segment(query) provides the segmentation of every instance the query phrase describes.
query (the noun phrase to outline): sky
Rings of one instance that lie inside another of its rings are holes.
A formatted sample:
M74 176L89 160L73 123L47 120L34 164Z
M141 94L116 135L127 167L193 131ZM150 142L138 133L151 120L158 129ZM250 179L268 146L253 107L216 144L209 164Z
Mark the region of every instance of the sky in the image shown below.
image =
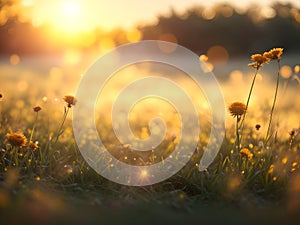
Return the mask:
M172 8L179 13L194 5L202 5L206 7L209 7L217 3L229 3L240 8L244 8L254 3L258 4L264 7L276 1L273 0L200 0L123 0L41 0L22 0L22 6L26 8L28 13L27 13L34 25L38 26L45 23L48 23L59 29L69 31L81 31L93 29L98 26L105 30L111 30L118 27L129 29L139 24L148 23L153 23L155 20L157 15L166 15L170 10ZM277 0L277 2L286 3L292 3L300 9L300 0Z

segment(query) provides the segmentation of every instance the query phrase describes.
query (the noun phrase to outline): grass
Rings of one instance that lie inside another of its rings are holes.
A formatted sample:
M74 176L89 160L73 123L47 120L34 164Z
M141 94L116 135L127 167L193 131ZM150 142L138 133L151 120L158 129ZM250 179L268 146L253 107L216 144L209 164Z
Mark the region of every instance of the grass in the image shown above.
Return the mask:
M0 104L0 220L3 224L27 223L70 223L77 224L98 222L116 224L129 224L134 219L144 224L161 223L171 223L178 224L186 222L190 223L211 222L220 223L225 221L238 224L242 223L266 222L274 224L296 222L300 208L300 157L299 152L300 146L299 129L298 125L292 127L289 135L281 134L268 117L270 108L260 108L258 115L265 115L265 119L257 117L251 109L250 94L255 95L254 81L247 99L247 119L241 113L242 125L234 124L235 119L229 118L233 123L227 126L226 135L219 154L212 164L203 172L198 172L198 163L203 153L210 129L209 124L205 124L196 150L189 163L175 175L167 180L150 186L140 187L123 186L107 180L91 169L81 155L73 137L71 126L72 107L80 107L80 102L75 105L62 101L63 96L51 104L44 97L41 103L41 112L33 110L36 93L29 92L21 97L12 95L3 94ZM158 155L143 155L132 152L123 144L121 155L114 155L122 161L126 155L127 163L138 165L145 163L153 163L153 156L157 156L157 160L167 156L177 143L170 134L156 150ZM103 111L97 122L98 131L104 137L104 141L114 152L119 144L111 134L110 122ZM146 126L151 114L147 109L140 117L132 118L135 134L140 137L148 136ZM6 138L7 133L21 133L38 145L38 150L32 147L29 140L24 146L14 144ZM176 132L178 127L173 117L167 114L171 108L165 107L166 123ZM278 81L277 79L275 97L271 102L271 118L276 118L275 102L278 91ZM258 129L252 121L266 120L266 129ZM246 148L252 155L239 153L241 148ZM238 149L234 148L238 141ZM241 142L239 135L243 137Z

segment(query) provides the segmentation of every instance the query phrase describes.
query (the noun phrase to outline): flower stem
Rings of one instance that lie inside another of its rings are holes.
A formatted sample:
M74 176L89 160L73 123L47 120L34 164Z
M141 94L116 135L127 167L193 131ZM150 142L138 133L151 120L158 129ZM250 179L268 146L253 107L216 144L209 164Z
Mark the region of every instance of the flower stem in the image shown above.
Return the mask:
M255 84L256 79L259 69L256 69L252 82L248 96L246 104L247 108L248 107L252 93L254 86L254 82ZM247 112L247 110L243 116L243 120L241 121L243 121L246 115Z
M35 122L34 122L32 130L28 144L29 146L32 140L35 129L36 123L37 123L38 115L38 111L36 114Z
M56 144L59 138L62 133L63 127L64 124L68 113L70 108L69 107L65 107L63 118L59 128L57 132L56 138L55 139L54 144Z
M18 156L18 148L16 147L14 147L14 162L16 167L20 166L19 165Z
M238 152L240 149L240 138L239 129L239 125L240 117L239 116L235 117L237 118L236 125L236 146L235 147L237 150Z
M272 105L270 113L270 116L267 130L265 138L265 145L267 144L271 136L270 135L272 120L274 111L277 98L279 85L280 71L280 59L277 60L278 68L277 78L275 92Z
M254 75L251 85L249 93L247 98L246 105L247 108L244 114L243 115L242 120L241 120L239 128L241 128L241 135L240 142L242 139L242 135L244 128L244 122L248 109L248 105L249 107L250 100L254 87L254 86L256 79L259 69L260 68L257 68Z

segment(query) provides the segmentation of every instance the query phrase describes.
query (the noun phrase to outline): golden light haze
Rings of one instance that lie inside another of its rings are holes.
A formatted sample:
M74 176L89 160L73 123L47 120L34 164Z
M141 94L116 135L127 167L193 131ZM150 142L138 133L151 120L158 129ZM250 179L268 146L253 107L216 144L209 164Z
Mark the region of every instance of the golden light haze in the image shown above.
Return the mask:
M158 15L167 15L172 8L179 13L183 13L186 9L195 5L201 5L209 7L217 3L228 3L239 8L244 8L254 3L266 7L276 1L272 0L251 0L245 1L233 0L229 1L219 0L204 1L200 0L191 0L187 1L179 0L156 0L148 1L128 0L124 1L120 0L114 0L110 1L106 0L30 0L20 0L23 7L32 21L33 24L37 26L47 23L62 31L71 32L85 31L100 27L104 30L111 30L117 27L120 27L124 29L129 29L139 24L155 22ZM276 2L285 3L290 3L300 7L300 1L294 0L279 0Z

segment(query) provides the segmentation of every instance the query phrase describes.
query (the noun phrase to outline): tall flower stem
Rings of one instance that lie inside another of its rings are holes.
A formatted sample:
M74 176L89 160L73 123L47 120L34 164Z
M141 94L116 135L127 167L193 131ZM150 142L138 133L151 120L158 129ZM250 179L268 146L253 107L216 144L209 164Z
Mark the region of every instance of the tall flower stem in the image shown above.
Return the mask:
M236 138L235 147L237 150L238 152L240 149L240 135L239 128L240 130L239 126L239 122L241 118L239 117L241 116L237 116L236 119Z
M64 113L62 121L57 132L56 138L55 139L54 144L56 144L60 136L63 132L62 133L63 129L63 126L66 120L66 118L68 114L70 107L65 107L64 109Z
M253 77L251 85L247 99L246 104L247 109L248 109L248 108L250 101L251 97L254 87L254 86L256 79L259 69L258 67L255 71L254 77ZM246 110L245 114L242 117L239 128L241 129L241 134L240 141L242 141L242 136L244 128L244 122L247 112L247 110Z
M251 96L253 91L254 86L258 72L259 69L256 69L251 85L249 93L247 99L246 103L246 107L248 108L250 101ZM245 118L247 113L247 111L246 111L242 118L242 120L240 125L241 127L244 123Z
M266 54L253 54L252 56L251 54L251 59L253 62L247 65L252 67L255 69L255 73L252 81L248 96L245 107L246 107L246 111L247 111L250 101L251 96L254 88L254 86L258 73L259 70L262 66L270 61L271 60L264 55ZM244 130L245 124L245 122L246 112L242 115L240 125L239 127L241 132L240 142L242 139L242 135Z
M265 142L264 144L266 145L271 137L273 135L270 135L271 127L273 116L274 111L277 98L279 85L280 73L280 59L277 60L278 68L277 79L276 84L274 96L272 106L271 108L269 121L267 130L265 138Z

